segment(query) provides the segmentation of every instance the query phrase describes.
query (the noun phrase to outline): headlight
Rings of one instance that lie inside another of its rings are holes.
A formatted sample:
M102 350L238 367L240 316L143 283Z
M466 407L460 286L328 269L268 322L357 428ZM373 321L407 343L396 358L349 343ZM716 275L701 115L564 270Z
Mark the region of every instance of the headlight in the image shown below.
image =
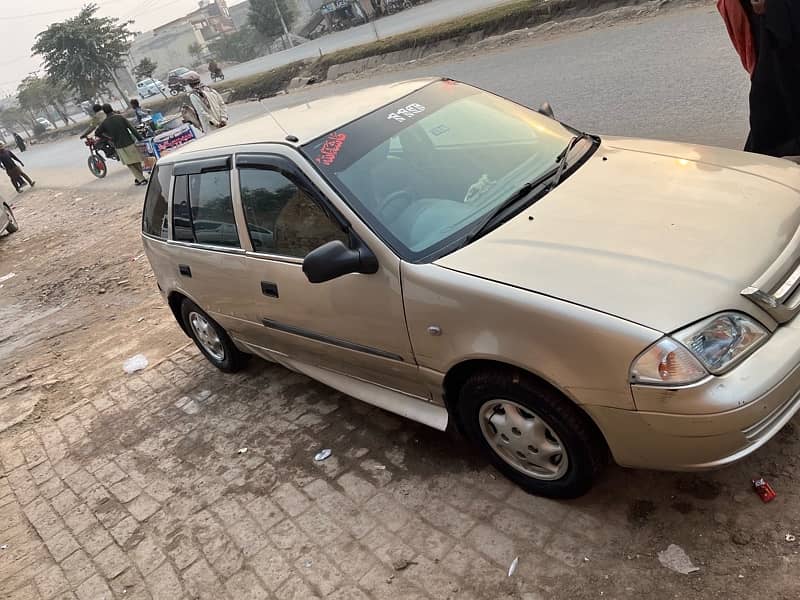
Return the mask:
M750 354L765 342L769 335L768 331L752 318L740 313L723 313L679 332L673 336L693 353L703 364L708 371L714 374L719 374L727 370Z
M632 383L664 385L687 385L698 381L710 374L721 374L742 360L764 343L770 334L756 321L741 313L722 313L685 329L669 337L664 337L641 354L634 362L631 368L630 378Z

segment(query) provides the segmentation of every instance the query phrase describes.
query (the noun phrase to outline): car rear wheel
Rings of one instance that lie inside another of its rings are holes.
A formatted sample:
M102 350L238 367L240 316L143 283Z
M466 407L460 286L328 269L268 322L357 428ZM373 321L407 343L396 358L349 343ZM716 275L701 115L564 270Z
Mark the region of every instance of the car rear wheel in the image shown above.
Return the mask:
M607 451L603 440L586 415L576 406L557 392L525 373L509 369L481 372L470 377L460 389L458 411L464 431L470 439L482 448L496 468L512 481L530 493L553 498L575 498L588 492L607 458Z
M246 363L247 355L238 350L223 328L191 300L185 299L181 307L181 314L186 330L199 349L214 366L225 372L233 373L239 371Z
M3 204L1 209L5 212L7 221L6 230L8 234L11 234L17 232L19 228L16 220L12 211L8 205Z

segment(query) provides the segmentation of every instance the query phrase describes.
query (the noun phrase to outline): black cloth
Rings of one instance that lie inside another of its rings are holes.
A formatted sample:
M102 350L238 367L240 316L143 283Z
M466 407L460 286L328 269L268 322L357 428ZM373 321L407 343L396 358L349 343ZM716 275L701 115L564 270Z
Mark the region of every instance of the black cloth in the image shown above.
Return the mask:
M754 13L749 0L741 0L752 26L757 52L757 62L752 77L750 96L750 131L745 150L775 156L800 155L800 3L796 0L766 0L766 14L759 16Z
M142 139L142 137L130 123L126 118L118 114L111 114L105 118L95 131L97 137L108 137L116 148L123 148L129 146Z
M0 149L0 166L7 171L13 171L16 167L14 161L24 166L22 162L14 153L4 147L3 149Z

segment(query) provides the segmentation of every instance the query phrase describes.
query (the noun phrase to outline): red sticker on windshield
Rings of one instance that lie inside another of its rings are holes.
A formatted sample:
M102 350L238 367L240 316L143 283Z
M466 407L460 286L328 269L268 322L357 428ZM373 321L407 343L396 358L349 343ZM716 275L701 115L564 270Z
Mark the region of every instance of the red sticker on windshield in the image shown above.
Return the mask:
M330 133L321 148L319 156L314 159L316 163L328 167L334 164L347 138L347 134L343 133Z

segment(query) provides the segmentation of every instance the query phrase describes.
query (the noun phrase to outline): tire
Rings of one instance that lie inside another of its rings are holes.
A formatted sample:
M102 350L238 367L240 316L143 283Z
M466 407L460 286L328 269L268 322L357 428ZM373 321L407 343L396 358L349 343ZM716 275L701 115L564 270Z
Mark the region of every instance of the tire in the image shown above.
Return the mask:
M91 154L88 159L87 163L90 170L95 177L100 178L104 178L107 173L107 166L104 160L100 157L94 154Z
M575 498L587 493L607 461L608 453L604 440L586 415L575 405L556 391L522 371L497 369L477 373L469 377L461 387L456 410L465 434L485 452L492 464L508 478L529 493L557 499ZM541 451L542 446L553 455L548 459Z
M170 95L172 96L176 96L180 93L177 89L173 88L170 88Z
M17 222L11 210L8 206L4 204L1 208L6 212L8 219L8 223L6 227L6 231L8 234L12 234L18 231L19 229Z
M184 299L181 306L181 316L186 330L197 346L207 359L220 370L227 373L236 373L244 367L249 356L239 351L223 328L206 313L190 300Z

